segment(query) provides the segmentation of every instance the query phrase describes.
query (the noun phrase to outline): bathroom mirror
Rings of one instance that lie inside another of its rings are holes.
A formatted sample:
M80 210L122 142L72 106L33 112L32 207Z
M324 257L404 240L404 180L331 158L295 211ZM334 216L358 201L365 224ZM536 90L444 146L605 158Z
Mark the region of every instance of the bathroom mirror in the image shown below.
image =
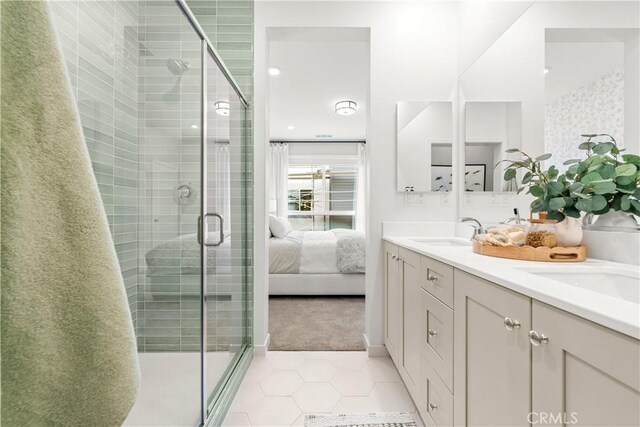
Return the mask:
M503 178L505 167L497 164L506 159L514 159L519 157L519 153L507 154L506 150L515 148L520 149L522 145L522 107L520 102L467 102L464 109L465 125L465 147L464 151L465 163L464 175L465 179L464 189L468 192L508 192L517 190L515 181L505 182Z
M453 139L452 122L452 102L416 101L402 101L397 103L397 191L404 192L450 191L452 183L452 143Z
M614 137L619 146L631 153L639 152L638 133L640 119L639 98L639 69L638 48L639 32L638 28L616 29L611 28L591 29L555 29L545 30L545 81L544 132L545 151L552 154L553 163L563 170L568 166L561 165L566 160L584 157L585 153L577 147L585 139L580 136L586 133L605 133Z

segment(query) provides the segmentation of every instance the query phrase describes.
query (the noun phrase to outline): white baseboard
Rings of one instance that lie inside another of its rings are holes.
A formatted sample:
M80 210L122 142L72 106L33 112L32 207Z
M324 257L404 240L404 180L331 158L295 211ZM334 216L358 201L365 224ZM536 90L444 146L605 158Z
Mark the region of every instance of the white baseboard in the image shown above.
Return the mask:
M258 345L254 345L254 356L266 356L268 349L270 341L270 334L267 334L267 335L263 344Z
M388 357L389 355L388 350L387 352L386 346L382 345L371 345L367 336L363 333L363 338L365 347L369 357Z

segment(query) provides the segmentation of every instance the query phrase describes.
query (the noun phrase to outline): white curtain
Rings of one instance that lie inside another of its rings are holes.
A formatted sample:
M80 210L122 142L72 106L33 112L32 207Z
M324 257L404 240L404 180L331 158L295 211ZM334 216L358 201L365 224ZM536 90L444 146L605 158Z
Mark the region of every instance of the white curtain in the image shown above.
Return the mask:
M367 177L366 154L366 144L360 143L358 147L358 165L357 176L356 199L356 230L365 232L366 227L366 199Z
M209 170L208 174L209 186L209 196L208 200L211 205L208 210L220 214L224 219L224 232L229 233L231 224L230 209L231 202L230 185L230 152L228 143L215 143L209 145ZM210 232L219 230L218 226L209 225ZM209 221L213 224L218 222Z
M288 159L289 153L288 148L288 144L274 143L270 145L270 182L269 213L283 218L287 218L288 202Z

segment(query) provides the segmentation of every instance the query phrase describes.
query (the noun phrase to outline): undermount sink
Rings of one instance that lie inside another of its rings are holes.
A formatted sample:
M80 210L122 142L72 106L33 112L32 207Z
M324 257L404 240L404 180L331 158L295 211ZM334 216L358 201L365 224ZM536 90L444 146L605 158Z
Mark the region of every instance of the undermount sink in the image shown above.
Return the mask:
M468 239L451 237L453 238L440 238L432 237L430 238L414 238L408 239L414 242L431 246L471 246L471 243Z
M542 277L554 280L601 294L631 302L636 304L640 304L640 274L631 270L621 272L617 269L609 268L572 266L563 268L559 267L520 269L523 271Z

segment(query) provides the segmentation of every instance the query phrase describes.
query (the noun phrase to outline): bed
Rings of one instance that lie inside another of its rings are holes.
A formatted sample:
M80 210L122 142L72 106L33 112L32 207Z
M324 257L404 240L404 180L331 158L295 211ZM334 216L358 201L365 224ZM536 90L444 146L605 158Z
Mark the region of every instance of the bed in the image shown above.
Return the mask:
M344 229L335 229L328 231L293 231L280 238L272 237L269 243L269 295L365 295L365 233Z

